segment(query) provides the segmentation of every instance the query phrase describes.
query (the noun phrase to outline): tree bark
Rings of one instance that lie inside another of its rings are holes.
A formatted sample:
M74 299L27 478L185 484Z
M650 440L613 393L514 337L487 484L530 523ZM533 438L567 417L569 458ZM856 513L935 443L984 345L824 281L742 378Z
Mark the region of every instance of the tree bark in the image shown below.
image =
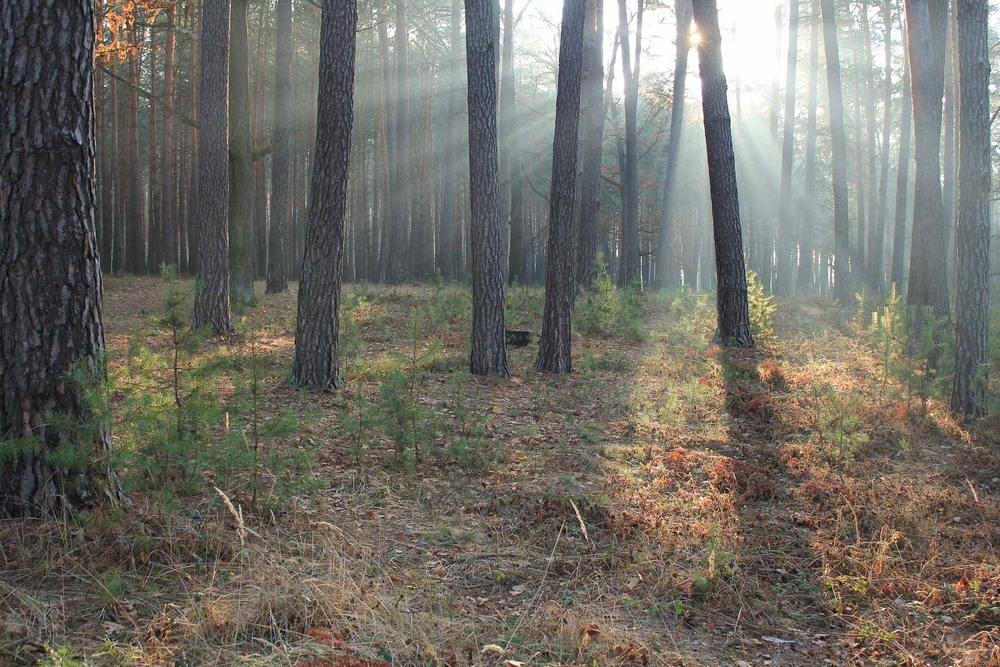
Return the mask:
M459 274L458 259L455 252L457 240L460 236L458 205L457 173L453 165L458 161L459 145L460 140L461 92L460 74L461 66L461 0L452 0L451 20L450 54L447 79L449 95L448 100L448 120L446 124L442 193L442 217L440 228L442 239L438 262L439 269L446 281L453 281Z
M412 159L410 141L410 126L411 120L409 82L408 49L409 38L406 0L395 0L396 8L395 42L396 70L396 93L394 102L395 152L393 167L395 173L394 184L391 192L393 204L393 224L390 233L389 281L397 285L410 275L409 258L409 246L411 218L411 187Z
M98 383L103 375L102 280L95 227L94 4L80 0L10 0L0 5L0 109L19 111L0 116L0 276L0 451L0 516L34 516L91 506L118 493L113 476L105 466L111 443L109 420L93 413L82 388L65 376L75 367ZM81 424L76 430L51 418L55 415Z
M991 176L989 87L990 73L988 34L988 0L957 0L960 85L959 215L956 242L957 249L956 366L951 402L952 410L968 419L985 415L988 395L987 354L989 291L990 202L989 197Z
M500 176L497 150L497 78L496 57L497 21L494 0L466 0L466 42L468 69L468 98L470 178L473 314L470 370L473 374L509 377L506 354L504 308L505 255L502 248L503 239L499 187Z
M546 296L539 352L534 368L542 372L567 373L572 371L572 315L576 289L574 241L578 233L574 226L576 160L577 155L586 0L564 0L559 52L559 71L557 87L556 116L554 139L547 255Z
M194 328L210 327L215 334L229 334L232 330L230 315L228 208L229 200L228 157L228 64L230 11L229 0L205 2L203 11L201 49L201 76L199 116L198 199L198 271L199 287L195 296L192 324Z
M850 254L848 199L847 184L847 150L840 63L835 12L833 0L821 0L827 80L829 96L832 148L832 178L834 201L834 246L833 267L835 296L842 305L848 305L851 299L849 262Z
M173 113L164 113L164 128L162 164L163 179L161 188L162 198L162 207L160 251L163 264L177 266L178 262L177 235L177 141ZM171 106L176 108L174 77L174 64L176 37L176 9L172 7L165 12L168 20L165 50L165 68L163 97Z
M292 126L291 73L293 48L292 27L292 0L276 0L276 37L273 139L276 144L272 154L269 244L266 293L275 294L287 291L287 237L289 221L289 161L291 152Z
M590 0L587 4L581 87L580 136L579 146L583 154L579 158L582 162L581 181L578 186L580 206L579 211L580 218L577 245L577 281L579 287L589 288L596 274L597 237L601 196L601 170L605 113L603 55L603 20L604 0Z
M299 386L321 389L341 387L343 383L339 370L339 313L344 253L344 222L347 206L347 189L352 131L357 17L357 0L323 0L320 46L317 128L306 244L299 290L294 365L290 381Z
M699 46L699 68L702 85L702 101L712 207L717 279L717 307L718 325L714 340L723 345L731 347L746 347L754 344L750 329L747 295L747 287L731 122L727 96L727 85L723 67L721 36L718 21L718 12L715 0L693 0L693 15L702 37Z

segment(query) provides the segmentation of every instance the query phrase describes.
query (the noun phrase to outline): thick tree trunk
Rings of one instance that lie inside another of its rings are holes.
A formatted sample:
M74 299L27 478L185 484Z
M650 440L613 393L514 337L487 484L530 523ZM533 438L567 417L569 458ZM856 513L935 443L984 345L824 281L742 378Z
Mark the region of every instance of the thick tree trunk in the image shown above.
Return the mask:
M287 237L289 222L289 161L291 152L292 126L291 73L293 46L292 35L292 0L276 0L276 36L273 140L276 144L272 153L269 245L266 293L275 294L287 291Z
M988 0L957 0L960 83L960 125L959 214L957 240L956 366L951 405L955 412L966 417L977 417L985 414L988 394L987 351L989 292L988 288L990 231L990 115L989 94L990 70L988 32Z
M468 69L468 98L471 220L473 314L470 370L473 374L509 377L506 354L504 308L505 255L502 248L503 236L499 194L500 180L497 147L497 77L496 58L497 20L495 12L495 0L466 0L466 42Z
M906 0L906 7L916 149L916 173L909 284L907 294L907 304L918 307L930 306L937 317L950 316L947 273L947 256L948 234L942 199L940 152L944 79L944 36L948 15L947 0Z
M0 4L0 109L19 111L0 118L0 257L0 361L0 440L6 444L0 466L0 516L31 516L90 506L117 493L114 478L106 467L111 438L107 420L94 415L82 388L65 376L75 367L99 383L104 372L101 275L95 226L94 5L82 0L14 0ZM61 424L53 415L82 424L79 430Z
M821 23L819 0L811 0L810 7L811 34L810 39L808 110L806 137L805 164L805 210L800 220L799 241L798 289L799 293L810 293L815 289L814 274L814 224L816 217L816 153L817 131L819 29Z
M344 222L347 206L347 188L352 130L357 18L357 0L324 0L320 44L317 132L312 178L312 197L309 214L305 254L299 291L294 363L291 380L299 386L323 389L343 386L339 371L339 314L344 252Z
M205 3L202 23L199 150L198 164L199 174L198 183L199 201L197 231L199 238L198 274L199 286L195 298L192 324L194 328L210 327L215 334L226 334L232 331L230 316L228 209L229 197L228 158L228 65L230 8L228 0L218 0Z
M776 292L782 295L791 295L794 288L794 232L792 198L792 175L795 133L795 94L798 51L799 0L790 0L789 21L789 35L786 71L784 120L781 171L780 207L778 242L777 281Z
M250 118L248 28L248 0L232 0L229 63L229 193L230 294L232 302L239 304L255 304L253 265L255 248L253 211L254 179L252 161L253 143Z
M560 39L555 131L553 143L553 167L551 183L547 260L546 295L539 354L534 367L541 372L567 373L572 371L572 314L576 291L576 280L574 242L578 232L574 227L575 181L577 155L586 0L564 0L563 14Z
M699 68L702 85L702 101L712 207L717 279L717 306L718 326L714 340L726 346L735 347L751 346L754 342L750 330L746 278L731 122L727 96L727 85L723 67L721 36L718 21L718 12L715 0L693 0L693 14L702 37L699 47Z
M847 178L847 149L839 52L834 4L833 0L821 0L827 77L831 122L832 154L832 178L834 201L834 248L833 267L836 298L844 305L848 305L851 299L849 262L850 254Z

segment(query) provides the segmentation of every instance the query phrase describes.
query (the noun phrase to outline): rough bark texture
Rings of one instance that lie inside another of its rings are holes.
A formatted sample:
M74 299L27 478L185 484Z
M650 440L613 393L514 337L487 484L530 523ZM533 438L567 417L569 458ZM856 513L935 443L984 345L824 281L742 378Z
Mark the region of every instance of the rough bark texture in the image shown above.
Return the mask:
M555 131L554 138L547 255L546 295L539 354L534 367L541 372L567 373L572 371L571 348L571 321L576 290L576 280L574 242L577 232L574 226L575 183L583 53L583 38L586 9L586 0L565 0L564 4L560 39Z
M833 0L821 0L827 80L829 97L832 146L832 178L834 201L834 247L833 268L835 284L834 291L836 298L845 306L851 301L849 260L850 252L847 177L847 148L840 63L835 12Z
M779 230L777 242L778 252L776 293L783 295L791 295L794 287L794 232L792 202L792 173L794 149L795 99L796 75L798 52L799 0L790 0L789 21L789 36L786 70L784 119L782 151Z
M890 284L895 286L900 294L904 290L907 225L908 217L907 213L909 170L911 159L912 127L912 99L910 86L909 61L906 45L907 41L905 33L903 37L904 53L904 68L901 83L903 89L902 94L901 123L895 196L894 225L890 278Z
M723 67L721 38L716 0L693 0L693 15L702 37L699 47L699 69L702 86L702 100L712 207L717 279L717 309L718 323L715 338L717 342L729 347L744 347L754 345L749 322L746 278L731 122L727 96L727 85Z
M201 81L199 105L198 168L198 277L200 284L195 297L192 326L196 328L209 327L218 335L232 332L230 317L228 215L229 188L228 171L228 53L230 10L228 0L218 0L204 4L201 47Z
M344 253L344 222L347 206L347 191L352 133L357 14L357 0L324 0L320 44L317 132L312 175L312 192L299 290L294 364L291 379L298 386L316 388L336 388L342 385L339 369L339 311Z
M942 124L944 77L944 35L947 23L947 0L906 0L906 8L916 151L915 198L914 203L909 283L907 293L907 304L918 307L930 306L937 317L949 317L950 307L948 296L947 263L948 231L945 219L942 196L940 149Z
M656 286L660 288L679 286L678 259L673 255L672 239L673 233L672 220L676 204L674 192L676 185L684 115L686 78L690 41L688 36L692 15L691 0L676 0L675 10L676 24L676 47L670 128L668 142L665 148L665 170L658 231L658 241L656 253Z
M32 516L55 511L89 506L114 493L114 477L93 463L98 457L104 458L110 447L110 431L105 422L77 434L54 425L51 414L80 422L92 418L81 389L65 377L73 365L81 364L89 374L101 374L104 337L101 315L101 278L95 224L94 54L94 4L83 0L6 0L0 7L0 453L0 507L0 516ZM80 456L79 464L63 469L52 466L51 454L72 447Z
M468 98L470 178L473 313L470 370L473 374L509 377L506 354L504 314L504 292L505 256L502 249L502 225L500 205L500 179L497 150L497 103L496 54L497 22L494 0L466 0L466 43L468 66Z
M959 214L956 241L957 250L956 365L951 405L955 412L966 417L979 417L986 413L988 384L986 375L989 295L988 285L990 232L989 196L990 188L990 140L988 14L988 0L957 0L960 83L960 125Z
M238 304L251 304L255 302L253 265L255 248L253 212L254 179L252 160L252 135L250 114L248 32L248 0L231 0L231 38L229 58L229 186L230 293L232 301Z
M291 0L276 0L276 38L273 140L276 144L272 154L271 177L270 225L266 293L271 294L283 292L288 289L286 268L287 264L286 240L288 231L289 191L289 169L292 103L291 95L292 35L292 9Z

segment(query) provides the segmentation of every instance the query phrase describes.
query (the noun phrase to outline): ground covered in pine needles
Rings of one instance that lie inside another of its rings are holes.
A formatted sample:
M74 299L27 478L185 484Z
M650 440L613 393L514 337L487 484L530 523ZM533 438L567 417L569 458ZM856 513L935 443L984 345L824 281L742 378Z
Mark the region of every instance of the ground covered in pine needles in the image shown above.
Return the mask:
M892 331L874 335L855 314L816 300L782 301L756 349L730 353L710 345L715 309L707 297L678 292L651 296L600 293L580 299L572 376L548 376L531 369L538 346L510 350L511 381L472 378L467 371L470 295L459 288L351 286L344 304L344 391L302 392L286 384L293 346L294 294L262 297L231 339L172 342L186 330L165 315L164 285L155 279L107 279L105 303L112 380L107 390L125 496L121 504L66 521L0 522L0 665L193 665L267 664L312 667L411 665L975 665L1000 665L1000 419L966 432L949 417L927 369L905 358ZM543 296L541 290L517 288L509 293L508 325L538 333ZM188 284L173 288L182 315Z

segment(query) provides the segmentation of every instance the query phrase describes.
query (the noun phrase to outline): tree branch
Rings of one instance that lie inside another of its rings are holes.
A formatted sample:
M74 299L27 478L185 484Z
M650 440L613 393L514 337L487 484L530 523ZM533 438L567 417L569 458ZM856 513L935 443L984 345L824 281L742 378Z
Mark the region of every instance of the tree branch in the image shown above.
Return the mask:
M161 105L164 110L177 117L181 122L195 128L200 128L200 124L197 120L193 119L169 105L159 96L155 95L136 84L115 73L110 69L103 65L97 65L102 72L119 82L137 91L138 95L147 100L154 101Z

